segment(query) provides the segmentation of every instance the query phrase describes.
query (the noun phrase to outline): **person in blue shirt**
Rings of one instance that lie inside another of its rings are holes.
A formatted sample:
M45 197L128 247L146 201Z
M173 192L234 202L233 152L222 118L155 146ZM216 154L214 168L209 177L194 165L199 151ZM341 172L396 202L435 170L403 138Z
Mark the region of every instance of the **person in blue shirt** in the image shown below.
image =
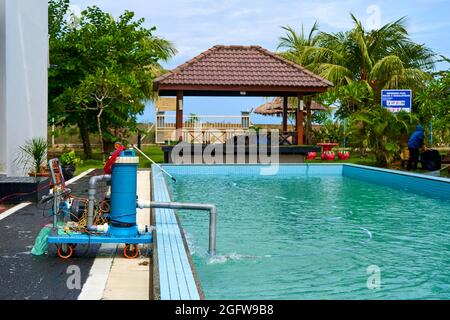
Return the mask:
M420 150L424 144L424 140L425 136L424 133L424 129L421 125L417 125L415 131L411 136L408 142L409 156L409 158L407 166L407 170L412 170L410 169L416 170L417 168L417 164L419 161Z

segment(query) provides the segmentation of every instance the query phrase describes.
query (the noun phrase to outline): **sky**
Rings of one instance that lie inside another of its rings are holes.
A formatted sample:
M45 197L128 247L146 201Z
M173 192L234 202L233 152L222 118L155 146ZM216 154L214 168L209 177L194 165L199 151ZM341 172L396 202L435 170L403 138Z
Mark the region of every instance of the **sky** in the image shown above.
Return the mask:
M178 51L177 55L162 65L168 69L172 69L211 47L218 44L231 45L259 45L271 51L276 51L279 37L283 35L282 26L291 26L298 30L304 25L307 32L317 20L321 31L334 32L347 30L352 27L350 12L363 22L368 30L406 16L408 30L412 39L429 47L437 53L450 57L450 20L448 16L450 9L450 0L318 0L134 0L71 0L71 8L76 14L88 6L96 5L117 17L126 10L135 12L137 18L145 18L145 26L149 27L156 26L155 34L172 42ZM248 97L230 98L217 97L213 98L199 98L187 97L184 102L184 114L193 113L199 115L239 115L241 111L248 111L267 101L267 98L252 98ZM150 103L139 120L143 122L154 122L154 108ZM259 116L252 116L253 123L279 123L281 119ZM441 69L448 66L440 64L436 69Z

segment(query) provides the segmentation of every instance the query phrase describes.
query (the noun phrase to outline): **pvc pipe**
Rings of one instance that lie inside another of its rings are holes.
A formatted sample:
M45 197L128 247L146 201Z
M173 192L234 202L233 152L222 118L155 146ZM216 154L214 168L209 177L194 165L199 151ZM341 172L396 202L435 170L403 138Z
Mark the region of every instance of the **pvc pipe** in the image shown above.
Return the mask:
M89 232L90 231L94 231L97 232L104 233L108 232L109 228L109 225L106 223L102 225L95 225L88 227Z
M92 231L102 233L107 233L109 229L109 224L107 223L102 224L104 225L94 225L88 228L89 231ZM154 227L153 226L145 225L137 225L139 234L146 234L151 233L154 229Z
M53 206L53 226L54 230L56 230L58 225L58 217L57 217L59 209L59 197L58 199L59 194L57 193L59 193L56 187L54 187L54 191Z
M147 208L177 209L198 210L202 210L209 211L210 215L209 232L209 248L208 252L213 257L216 253L216 248L217 210L216 206L212 204L183 203L173 202L158 202L144 201L140 201L136 204L140 209Z
M138 233L141 234L151 233L154 229L154 226L148 225L139 224L137 225L138 229Z
M108 181L111 179L111 175L98 175L100 176L95 176L91 177L89 181L88 198L89 199L88 206L88 218L87 227L89 228L93 226L94 212L94 207L96 199L95 197L97 192L97 185L99 181Z

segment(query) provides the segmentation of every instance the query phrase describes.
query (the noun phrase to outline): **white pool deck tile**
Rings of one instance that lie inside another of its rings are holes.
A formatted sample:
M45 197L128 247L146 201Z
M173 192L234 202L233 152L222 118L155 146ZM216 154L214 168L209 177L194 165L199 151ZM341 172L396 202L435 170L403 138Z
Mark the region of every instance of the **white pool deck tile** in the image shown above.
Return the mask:
M148 300L150 296L150 270L150 258L126 259L121 254L123 246L118 247L110 244L101 246L100 254L96 257L87 280L78 299L83 300ZM160 284L160 300L197 300L201 298L197 288L174 211L169 209L156 209L155 214L157 231L156 233L158 249ZM143 200L150 200L151 183L149 171L138 171L138 199ZM153 180L155 193L155 201L169 201L169 194L163 177L157 176L162 173L158 170L154 173L158 178ZM137 210L137 224L150 224L150 209Z
M113 244L102 244L99 250L92 266L89 272L89 275L85 283L82 288L80 295L78 296L78 300L98 300L102 299L105 288L114 257L117 247L117 245Z
M143 257L135 259L128 259L124 258L122 253L123 249L123 245L119 245L118 249L112 261L107 279L104 285L103 293L100 299L107 300L150 300L150 257ZM137 182L137 191L138 199L149 202L151 194L150 171L138 171ZM150 225L150 209L137 209L137 224ZM143 246L141 245L141 252L146 250L142 250Z
M15 213L26 207L32 203L30 202L26 202L19 204L7 210L0 214L0 220L2 220Z
M157 241L158 267L160 283L160 296L161 300L199 300L200 296L189 261L179 226L173 209L155 209L156 235ZM164 202L171 201L163 173L156 165L152 167L153 173L153 190L154 200Z

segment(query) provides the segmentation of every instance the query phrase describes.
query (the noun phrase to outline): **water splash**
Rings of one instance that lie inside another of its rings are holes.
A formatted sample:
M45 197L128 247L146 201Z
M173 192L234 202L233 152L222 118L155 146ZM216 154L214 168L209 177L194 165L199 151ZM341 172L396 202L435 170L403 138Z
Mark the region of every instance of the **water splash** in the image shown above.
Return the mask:
M338 216L334 217L331 217L325 219L328 221L337 221L342 219L342 217Z
M229 261L230 261L252 260L265 258L269 258L272 256L270 255L260 256L248 255L240 254L233 252L233 253L221 255L217 255L209 257L208 256L207 263L208 264L223 264Z

